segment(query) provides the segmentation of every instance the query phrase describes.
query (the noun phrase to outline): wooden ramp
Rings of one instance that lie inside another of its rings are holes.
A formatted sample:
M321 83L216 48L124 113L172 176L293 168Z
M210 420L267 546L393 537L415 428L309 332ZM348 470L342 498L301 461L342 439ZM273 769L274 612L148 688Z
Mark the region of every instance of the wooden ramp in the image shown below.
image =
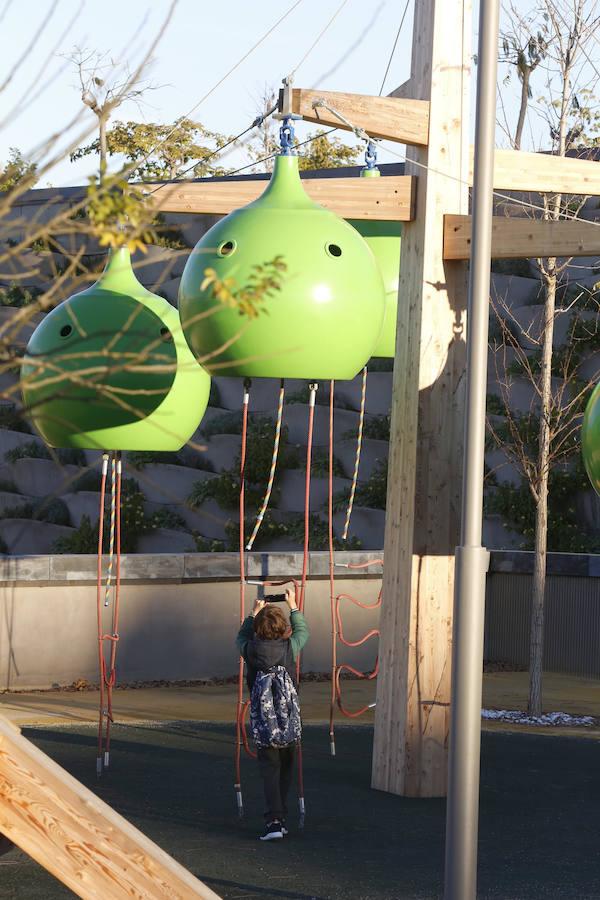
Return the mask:
M119 900L123 898L186 900L193 898L219 900L218 896L110 807L21 735L19 730L0 715L0 831L81 898L99 900Z

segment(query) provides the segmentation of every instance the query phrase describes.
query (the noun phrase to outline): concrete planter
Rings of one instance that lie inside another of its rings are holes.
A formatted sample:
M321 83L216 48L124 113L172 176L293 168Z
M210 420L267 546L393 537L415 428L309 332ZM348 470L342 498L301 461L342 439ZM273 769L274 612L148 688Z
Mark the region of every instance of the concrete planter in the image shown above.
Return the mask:
M61 466L50 460L38 459L22 459L5 467L8 475L15 483L20 493L29 494L35 497L45 497L50 495L59 496L69 491L70 484L83 472L80 467L72 465ZM5 477L3 468L1 475Z
M131 473L138 483L147 500L173 505L186 502L195 482L215 478L216 474L195 469L169 464L152 464Z
M282 511L304 512L305 495L305 472L297 470L289 470L282 473L278 481L279 495L277 508ZM310 508L312 512L316 512L326 507L328 495L328 479L324 477L312 477L310 493ZM333 481L334 495L346 487L350 487L351 482L347 479L336 477Z
M0 521L0 536L7 546L9 553L13 555L22 554L47 554L53 552L53 546L57 538L73 533L73 529L69 527L56 525L30 519L5 519Z
M367 481L380 462L388 458L389 446L387 441L365 438L362 443L359 473L359 481ZM334 454L341 463L347 478L351 479L354 471L357 439L346 439L335 444Z
M366 404L365 408L367 413L375 415L388 414L391 406L393 372L374 372L368 374L367 383ZM344 381L336 382L334 395L338 403L343 403L353 410L360 410L362 387L362 373L351 381Z
M163 528L159 528L149 534L141 536L138 541L138 553L187 553L193 550L194 542L191 535L182 531Z

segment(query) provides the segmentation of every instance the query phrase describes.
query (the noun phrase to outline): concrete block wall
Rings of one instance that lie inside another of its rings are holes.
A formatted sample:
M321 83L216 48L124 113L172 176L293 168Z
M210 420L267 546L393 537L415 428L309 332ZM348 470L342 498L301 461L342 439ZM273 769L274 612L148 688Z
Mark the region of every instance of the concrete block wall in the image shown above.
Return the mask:
M199 554L150 552L123 557L123 579L118 667L118 682L201 679L233 676L238 666L235 639L239 625L239 564L236 554ZM46 556L6 558L0 562L0 690L34 689L68 685L81 678L97 684L97 665L95 556ZM312 636L304 654L303 671L324 672L330 670L330 592L327 574L327 554L312 553L310 559L305 609ZM248 555L248 578L300 578L302 557L294 553L253 553ZM352 594L360 601L371 603L377 598L381 583L381 565L353 573L341 567L336 574L336 591ZM379 610L365 610L345 600L342 612L345 636L354 641L378 624ZM377 651L376 638L357 648L339 647L339 660L369 671L374 667ZM379 554L341 553L338 561L359 562L377 558ZM248 611L257 588L248 587L247 606Z

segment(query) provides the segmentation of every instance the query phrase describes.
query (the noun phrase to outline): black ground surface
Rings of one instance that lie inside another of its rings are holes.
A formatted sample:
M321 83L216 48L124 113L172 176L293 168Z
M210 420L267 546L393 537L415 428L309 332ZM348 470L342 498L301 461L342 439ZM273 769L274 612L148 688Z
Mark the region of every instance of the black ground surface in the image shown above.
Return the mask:
M111 771L98 782L95 775L95 736L93 728L24 729L24 734L225 898L271 900L364 900L441 898L442 887L445 803L441 800L409 800L370 790L369 783L372 731L370 727L339 728L337 759L329 758L326 728L305 727L306 829L297 831L296 816L290 816L290 835L282 842L262 844L256 839L262 825L260 788L252 760L244 760L244 797L248 818L237 819L232 786L232 727L189 723L115 728ZM513 733L487 733L483 735L479 897L488 900L541 900L545 898L600 899L600 746L596 740ZM23 900L50 900L74 896L18 851L0 857L0 898Z

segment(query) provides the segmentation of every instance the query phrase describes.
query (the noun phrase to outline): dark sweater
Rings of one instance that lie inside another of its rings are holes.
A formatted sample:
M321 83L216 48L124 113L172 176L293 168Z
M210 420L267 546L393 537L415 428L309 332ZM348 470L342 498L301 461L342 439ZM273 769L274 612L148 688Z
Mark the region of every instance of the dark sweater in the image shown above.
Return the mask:
M252 689L258 671L263 671L275 665L283 665L296 684L295 662L299 653L306 643L309 637L309 630L303 615L299 610L292 610L290 617L292 636L287 639L264 640L256 637L253 626L254 620L253 616L246 617L240 629L236 641L240 654L246 663L246 674L248 689Z

